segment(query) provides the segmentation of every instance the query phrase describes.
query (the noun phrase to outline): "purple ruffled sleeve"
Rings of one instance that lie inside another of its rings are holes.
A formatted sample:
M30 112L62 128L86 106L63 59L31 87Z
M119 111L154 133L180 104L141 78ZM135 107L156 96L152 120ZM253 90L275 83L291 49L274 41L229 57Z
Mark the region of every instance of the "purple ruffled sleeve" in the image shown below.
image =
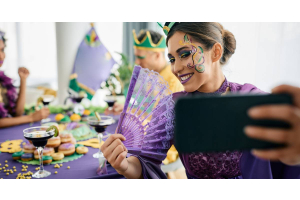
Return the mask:
M149 159L150 158L145 158L142 156L134 156L138 158L142 167L142 175L144 179L164 179L168 178L166 176L161 169L161 162L159 163L158 161Z

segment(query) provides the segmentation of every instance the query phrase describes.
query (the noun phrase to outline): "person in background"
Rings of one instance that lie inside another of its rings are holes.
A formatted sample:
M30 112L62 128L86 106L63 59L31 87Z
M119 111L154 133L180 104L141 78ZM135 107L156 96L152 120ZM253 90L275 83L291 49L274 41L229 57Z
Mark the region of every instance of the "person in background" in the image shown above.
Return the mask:
M170 63L166 60L165 56L166 44L165 37L159 33L151 30L141 30L137 37L135 30L133 30L134 47L135 63L136 65L140 65L142 68L146 68L157 72L169 83L170 89L173 93L178 92L184 90L182 85L178 79L173 75L171 71L171 67ZM114 114L120 114L123 109L123 104L115 103L113 110ZM109 110L106 110L107 115Z
M20 78L20 90L18 95L16 90L12 83L12 79L6 76L3 71L0 71L0 128L2 128L16 125L38 121L47 117L50 113L48 108L44 108L36 112L26 116L23 116L24 110L25 101L26 85L26 81L29 74L29 70L23 67L18 69L18 73ZM5 58L5 54L6 40L4 36L4 32L0 31L0 69L4 62Z

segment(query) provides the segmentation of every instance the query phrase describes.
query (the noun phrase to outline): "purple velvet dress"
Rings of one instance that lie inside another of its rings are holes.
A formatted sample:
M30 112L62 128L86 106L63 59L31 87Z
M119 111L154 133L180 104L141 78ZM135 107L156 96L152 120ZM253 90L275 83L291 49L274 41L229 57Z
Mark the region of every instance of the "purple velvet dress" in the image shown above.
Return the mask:
M240 151L228 152L210 153L202 153L180 154L180 158L186 170L187 177L191 179L200 178L205 178L212 179L216 178L237 179L258 179L287 178L289 179L294 178L300 178L300 166L288 166L280 162L273 162L262 160L253 156L249 151L239 152ZM155 160L150 160L141 156L137 156L141 163L143 178L166 178L165 174L161 171L160 167L161 161ZM242 85L236 83L228 82L225 78L225 80L221 87L216 92L209 94L221 94L225 92L228 86L232 93L236 92L247 93L265 93L249 83ZM207 95L207 93L196 92L190 93L182 91L184 92L173 93L174 100L181 96L192 95Z

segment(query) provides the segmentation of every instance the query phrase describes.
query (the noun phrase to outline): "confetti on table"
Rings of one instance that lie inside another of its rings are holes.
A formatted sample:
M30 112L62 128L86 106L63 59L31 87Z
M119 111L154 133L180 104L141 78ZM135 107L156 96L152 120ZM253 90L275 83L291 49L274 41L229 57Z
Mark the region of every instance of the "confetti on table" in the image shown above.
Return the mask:
M59 172L55 171L55 175L56 174Z
M70 166L66 167L69 169L70 169Z

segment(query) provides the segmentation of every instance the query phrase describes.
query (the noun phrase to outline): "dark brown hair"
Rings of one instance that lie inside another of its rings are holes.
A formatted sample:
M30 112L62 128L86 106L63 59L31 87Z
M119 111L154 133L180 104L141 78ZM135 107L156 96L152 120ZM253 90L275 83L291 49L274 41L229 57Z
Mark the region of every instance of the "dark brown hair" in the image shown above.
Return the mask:
M194 40L204 45L204 49L206 50L210 50L213 46L216 43L220 43L222 45L223 49L223 54L220 60L220 64L222 65L226 64L229 58L234 54L236 47L236 41L234 36L230 31L223 29L223 27L220 23L214 22L182 22L172 27L167 37L166 42L168 45L168 40L173 36L175 32L179 31L183 32L187 34Z

